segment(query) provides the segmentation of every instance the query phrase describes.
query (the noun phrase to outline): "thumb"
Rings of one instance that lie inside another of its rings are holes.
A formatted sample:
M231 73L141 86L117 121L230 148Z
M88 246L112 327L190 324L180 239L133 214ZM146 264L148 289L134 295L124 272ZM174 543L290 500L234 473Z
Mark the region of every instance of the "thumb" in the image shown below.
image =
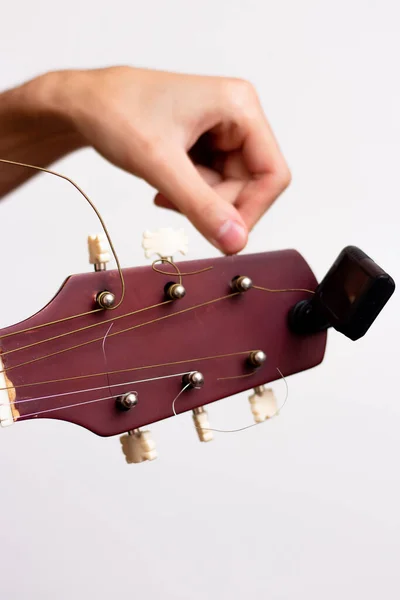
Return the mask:
M243 249L247 241L248 230L237 209L218 195L203 179L185 152L171 153L151 166L151 171L146 178L177 210L186 215L193 224L209 241L226 254L233 254Z

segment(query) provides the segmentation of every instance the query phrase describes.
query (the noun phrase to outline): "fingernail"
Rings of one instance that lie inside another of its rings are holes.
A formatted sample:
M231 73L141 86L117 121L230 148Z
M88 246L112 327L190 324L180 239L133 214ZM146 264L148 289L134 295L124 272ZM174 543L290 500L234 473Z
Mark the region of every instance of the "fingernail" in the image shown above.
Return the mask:
M214 240L214 244L220 248L224 253L231 254L241 251L247 242L247 232L244 226L236 221L228 220L223 223L218 232L216 239Z

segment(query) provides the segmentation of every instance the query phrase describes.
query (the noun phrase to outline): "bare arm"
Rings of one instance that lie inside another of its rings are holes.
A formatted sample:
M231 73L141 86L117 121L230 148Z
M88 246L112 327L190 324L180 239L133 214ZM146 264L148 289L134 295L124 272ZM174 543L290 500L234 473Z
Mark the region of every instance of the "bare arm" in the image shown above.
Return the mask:
M82 146L83 142L81 137L73 128L68 120L63 118L59 112L51 109L53 88L47 76L43 76L0 94L0 158L9 159L45 167L60 158ZM0 165L0 198L34 175L33 171L22 168Z
M0 95L0 157L45 166L82 146L92 146L112 163L149 182L157 191L155 204L184 213L207 239L226 253L235 253L245 247L248 232L290 182L290 173L269 126L254 88L247 82L238 79L186 75L126 67L115 67L88 71L67 71L50 73ZM0 197L28 178L32 174L21 169L1 168Z

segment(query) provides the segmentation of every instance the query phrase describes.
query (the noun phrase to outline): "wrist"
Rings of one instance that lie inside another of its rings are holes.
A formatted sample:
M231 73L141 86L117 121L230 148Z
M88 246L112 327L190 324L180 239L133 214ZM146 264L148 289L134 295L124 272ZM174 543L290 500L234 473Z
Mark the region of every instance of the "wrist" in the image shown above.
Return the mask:
M56 85L55 78L49 73L0 94L0 157L8 160L44 167L48 165L85 145L81 135L77 131L66 113L54 103ZM32 176L34 172L27 169L17 168L6 168L2 166L0 182L0 198L17 187Z
M56 143L60 148L65 147L65 154L85 146L85 141L79 133L70 114L63 89L66 77L63 72L49 72L34 79L11 91L14 112L25 127L28 134L43 138L49 143Z

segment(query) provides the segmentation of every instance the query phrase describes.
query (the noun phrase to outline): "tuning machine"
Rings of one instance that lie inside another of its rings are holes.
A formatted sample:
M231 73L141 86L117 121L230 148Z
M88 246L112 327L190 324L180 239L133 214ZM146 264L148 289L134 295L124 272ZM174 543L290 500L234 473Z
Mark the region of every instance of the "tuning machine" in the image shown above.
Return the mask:
M106 266L110 259L111 258L109 245L106 236L103 234L94 234L88 236L89 263L94 265L94 271L101 271L106 270Z
M161 260L173 262L173 258L176 253L180 253L186 255L188 251L188 238L183 229L175 230L171 228L161 228L153 232L147 230L143 233L142 242L142 246L145 251L146 258L150 258L154 255L158 255Z
M207 442L213 440L213 433L210 427L208 419L208 414L204 407L198 407L192 411L192 415L194 424L198 437L201 442Z
M252 414L255 422L258 423L262 422L278 414L278 404L274 393L271 388L265 388L265 386L258 386L254 388L254 393L249 396L249 400Z
M146 461L151 461L157 458L158 454L156 448L155 443L149 430L142 431L139 429L135 429L120 437L121 444L123 453L128 464L140 463Z
M188 238L183 229L175 230L171 228L162 228L153 232L147 230L143 233L142 246L145 251L146 258L150 258L154 255L158 255L160 261L173 264L174 256L178 252L185 255L188 251ZM171 281L166 285L164 290L166 298L170 300L181 300L186 294L186 290L181 281L177 282ZM172 273L175 275L178 273Z

